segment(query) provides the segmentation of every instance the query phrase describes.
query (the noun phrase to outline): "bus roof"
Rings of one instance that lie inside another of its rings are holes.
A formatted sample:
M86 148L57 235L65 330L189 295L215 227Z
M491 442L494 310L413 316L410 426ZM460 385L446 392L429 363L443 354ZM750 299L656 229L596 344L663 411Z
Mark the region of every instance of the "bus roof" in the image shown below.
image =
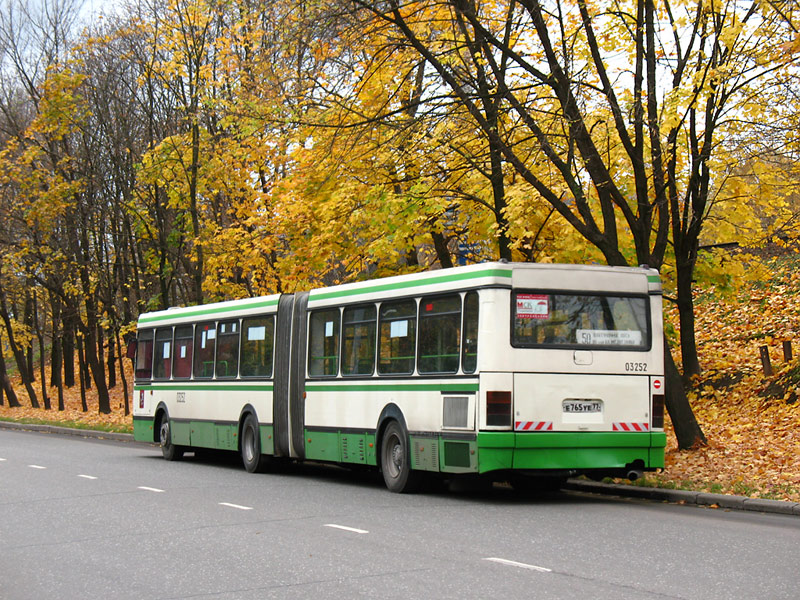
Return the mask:
M613 267L602 265L487 262L468 266L434 270L343 284L310 290L309 304L334 304L350 298L369 295L376 299L419 293L429 294L462 288L536 286L548 289L626 291L636 293L661 293L661 283L657 271L647 268ZM170 323L192 322L200 318L223 318L228 314L240 316L276 312L280 294L237 300L144 313L139 318L139 327Z

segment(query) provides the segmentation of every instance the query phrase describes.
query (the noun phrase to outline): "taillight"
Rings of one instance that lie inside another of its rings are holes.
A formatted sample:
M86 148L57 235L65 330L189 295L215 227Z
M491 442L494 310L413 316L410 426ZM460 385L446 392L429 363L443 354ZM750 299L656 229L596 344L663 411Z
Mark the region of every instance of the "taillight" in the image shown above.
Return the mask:
M662 394L654 394L652 397L651 427L651 429L663 429L664 425L664 410L665 396Z
M487 391L486 416L486 424L489 426L511 426L512 409L511 404L512 395L510 391Z

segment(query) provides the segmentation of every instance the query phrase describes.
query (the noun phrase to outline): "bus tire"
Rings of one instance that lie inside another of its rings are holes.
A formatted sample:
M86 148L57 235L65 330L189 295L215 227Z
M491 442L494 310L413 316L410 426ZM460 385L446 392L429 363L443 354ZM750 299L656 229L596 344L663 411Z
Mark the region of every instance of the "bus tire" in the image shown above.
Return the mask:
M171 434L171 428L169 418L167 413L164 413L160 422L159 429L159 441L162 452L163 458L169 461L173 461L180 460L183 456L184 452L184 448L176 445L172 443Z
M267 456L261 453L259 425L255 416L250 412L245 418L242 426L241 435L241 455L244 466L247 472L253 473L265 471L269 460Z
M391 420L385 429L381 441L381 469L386 486L391 492L400 493L409 493L414 491L418 488L420 480L420 473L411 469L409 442L408 436L403 427L397 421Z

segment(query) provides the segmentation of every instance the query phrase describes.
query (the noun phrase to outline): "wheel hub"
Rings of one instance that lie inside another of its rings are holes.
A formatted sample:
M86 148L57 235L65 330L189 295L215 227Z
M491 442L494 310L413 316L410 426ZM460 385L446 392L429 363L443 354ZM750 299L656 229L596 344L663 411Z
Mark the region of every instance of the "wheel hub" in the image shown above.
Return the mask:
M391 454L391 459L394 466L399 472L403 464L403 449L401 444L397 443L392 447Z

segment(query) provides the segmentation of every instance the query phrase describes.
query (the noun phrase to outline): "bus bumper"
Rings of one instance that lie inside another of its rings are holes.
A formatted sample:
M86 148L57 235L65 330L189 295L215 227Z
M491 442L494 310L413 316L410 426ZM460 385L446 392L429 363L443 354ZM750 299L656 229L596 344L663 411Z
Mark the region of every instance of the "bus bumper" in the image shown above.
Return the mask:
M623 469L636 461L642 461L646 471L664 467L664 457L667 435L662 432L481 432L477 435L480 473L501 470L548 470L571 471Z
M154 423L154 417L150 416L133 416L133 432L135 441L150 442L155 442Z

